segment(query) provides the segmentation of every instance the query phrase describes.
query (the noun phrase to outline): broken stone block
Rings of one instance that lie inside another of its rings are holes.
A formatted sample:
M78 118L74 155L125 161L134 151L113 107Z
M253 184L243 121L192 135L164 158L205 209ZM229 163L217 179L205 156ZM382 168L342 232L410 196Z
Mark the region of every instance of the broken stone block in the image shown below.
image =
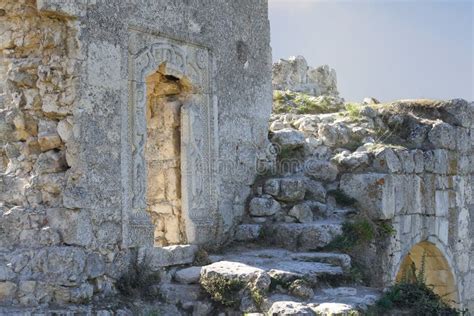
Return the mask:
M17 286L15 283L8 281L3 281L5 282L0 282L0 302L4 304L6 304L10 303L14 300L16 296Z
M59 135L57 132L57 127L56 122L51 121L41 120L39 124L38 142L42 152L47 151L56 148L60 147L62 143Z
M313 221L313 213L310 206L306 204L302 203L302 204L295 205L289 212L289 215L295 218L301 223L308 223Z
M456 147L456 131L454 127L447 123L441 121L437 121L433 126L431 130L428 134L428 139L436 148L454 150Z
M303 299L309 299L313 297L314 296L314 292L309 283L303 280L299 279L291 283L289 290L290 294Z
M236 232L234 238L238 241L252 241L258 239L261 233L262 229L262 225L256 224L242 224L237 226Z
M280 179L270 179L265 182L263 189L266 194L270 194L271 195L276 196L279 194L280 190Z
M305 144L305 138L303 133L290 128L286 128L281 130L275 131L271 138L271 142L279 146L280 150L288 150L295 149L301 147Z
M304 179L300 178L284 178L280 180L280 191L276 198L282 201L290 202L302 200L304 197L306 192L306 188Z
M280 204L274 199L270 196L268 195L264 195L262 196L253 198L250 202L249 210L251 215L254 216L271 216L277 213L281 208Z
M336 166L330 162L321 160L310 159L305 162L305 174L316 180L325 181L330 182L336 179L338 174L338 170Z
M183 269L177 271L174 277L175 277L176 281L183 284L187 284L198 283L200 278L201 268L201 267L200 267L195 266Z
M195 245L176 245L174 246L160 247L156 247L144 248L140 249L140 255L143 259L150 267L151 271L157 271L161 269L159 268L165 267L184 264L189 264L193 262L195 255L199 248Z
M305 180L306 194L306 198L310 199L324 203L326 200L327 192L323 185L320 182L308 179Z
M51 150L44 153L40 154L34 166L34 169L37 174L53 173L58 172L65 171L67 167L64 155L64 153L53 150Z
M397 173L402 171L402 166L399 159L395 153L391 148L384 147L375 151L375 157L373 165L376 170L380 172L384 172Z

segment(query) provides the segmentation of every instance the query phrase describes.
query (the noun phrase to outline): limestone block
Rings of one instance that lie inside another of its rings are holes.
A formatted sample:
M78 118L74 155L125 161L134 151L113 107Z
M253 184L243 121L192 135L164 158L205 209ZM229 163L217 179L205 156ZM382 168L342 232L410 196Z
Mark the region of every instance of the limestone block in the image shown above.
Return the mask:
M316 315L311 308L307 306L303 303L291 301L275 301L271 306L268 311L268 315L299 315L303 316L308 315Z
M59 231L63 242L70 245L85 246L90 245L94 237L93 236L92 226L89 213L85 210L74 210L62 208L53 208L47 210L47 217L49 225L53 228Z
M262 229L262 225L256 224L242 224L237 226L236 231L234 238L237 241L252 241L258 239L261 233Z
M276 196L279 194L280 190L280 179L270 179L265 182L263 189L266 194L270 194L271 195Z
M424 163L426 171L438 174L447 174L449 169L448 151L442 149L435 149L437 150L427 151L424 154Z
M220 297L215 294L216 287L224 281L238 285L243 289L245 288L247 284L254 281L260 287L259 290L266 291L271 284L270 276L262 269L239 262L225 261L221 261L202 267L201 271L200 282L202 287L217 299Z
M251 215L254 216L270 216L276 214L281 208L280 204L274 199L271 196L267 195L262 195L264 196L254 198L250 201L249 210Z
M10 303L14 300L16 296L17 286L15 283L8 281L3 281L5 282L0 282L0 302L4 304L6 304Z
M424 158L423 151L417 149L412 151L413 155L414 162L415 166L414 168L414 172L418 174L418 173L422 173L424 170Z
M304 299L309 299L313 297L314 295L313 289L312 289L310 284L303 280L299 279L292 282L292 283L289 288L289 292L294 296Z
M330 182L335 180L338 174L338 170L336 166L330 162L322 160L310 159L305 162L304 169L306 175L309 176L315 180L326 181Z
M352 152L348 151L344 151L334 156L331 160L333 162L339 166L346 169L352 170L365 165L369 162L369 157L367 153L362 151L358 151Z
M39 125L38 142L42 151L48 151L48 150L60 147L62 143L59 135L57 132L57 126L56 122L44 120L40 120Z
M35 293L37 282L31 280L27 281L19 281L18 294L20 304L25 305L36 305L38 300L37 299L35 295Z
M66 120L61 120L58 124L57 128L57 132L64 143L68 142L73 136L73 131L71 123L67 120L65 119Z
M180 218L176 216L166 216L162 218L164 219L165 234L165 238L167 242L171 244L175 244L180 242Z
M202 289L198 285L178 284L162 284L159 288L159 292L165 302L175 305L185 305L186 303L195 302L203 298L203 294Z
M303 204L294 205L296 206L292 207L288 214L288 215L293 217L297 219L299 223L308 223L313 221L313 213L310 206L308 204L302 203Z
M396 152L400 161L402 168L403 173L408 173L406 174L412 173L415 171L415 167L414 152L412 151L405 150L401 150Z
M51 11L63 15L78 17L84 16L87 12L87 2L78 1L78 2L71 1L65 0L37 0L37 6L38 10L45 11Z
M445 190L436 190L435 193L435 212L436 216L445 217L447 217L449 209L449 192Z
M390 219L397 214L421 214L423 210L421 184L421 180L418 176L398 175L388 175L371 173L369 174L345 174L341 179L340 188L349 196L357 200L359 207L366 211L371 216L376 219Z
M456 131L454 127L442 121L437 121L433 126L431 130L428 134L428 139L436 148L454 150L456 147Z
M90 253L87 257L85 271L86 274L89 279L94 279L101 276L105 274L105 266L106 268L105 261L103 257L103 256L97 253Z
M85 283L80 286L71 290L70 298L70 302L72 303L79 304L83 304L88 302L91 300L94 293L94 288L91 284Z
M66 285L76 285L84 276L83 274L86 262L86 255L83 249L75 247L66 246L62 247L58 247L50 248L47 253L47 258L44 258L46 264L41 264L41 260L38 260L36 264L40 264L45 273L50 277L56 280L61 284Z
M326 202L327 191L324 187L320 182L308 179L305 179L306 192L306 196L309 200L310 199L324 203Z
M141 255L143 259L150 267L153 271L157 271L161 268L171 266L185 264L189 264L194 261L194 257L198 249L197 245L175 245L175 246L144 248L140 248Z
M65 171L67 167L64 155L64 153L51 150L44 153L40 154L34 166L34 169L37 174L53 173L58 172Z
M282 178L280 181L280 191L276 198L282 201L295 201L302 200L304 197L306 192L305 179L299 178Z
M305 138L303 133L290 128L275 131L271 138L271 142L279 146L279 150L289 150L301 147L305 144Z
M198 283L200 278L201 271L201 267L197 266L192 266L194 267L191 267L179 270L176 272L175 277L176 281L183 284L187 284Z
M393 149L385 147L376 151L374 154L375 156L373 164L374 168L378 171L381 172L398 173L402 171L402 165L399 159L395 153Z
M344 124L336 123L334 124L320 124L318 130L318 135L322 140L324 145L329 147L342 146L350 142L350 130Z

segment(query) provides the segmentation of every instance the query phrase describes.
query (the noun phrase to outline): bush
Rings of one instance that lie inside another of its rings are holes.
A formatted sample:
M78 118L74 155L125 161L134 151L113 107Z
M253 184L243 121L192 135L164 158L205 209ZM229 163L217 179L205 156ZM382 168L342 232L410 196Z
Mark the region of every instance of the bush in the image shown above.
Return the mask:
M329 243L326 248L330 250L348 251L356 246L366 244L370 242L375 238L376 232L374 226L366 219L359 219L352 222L344 222L342 228L342 235L338 236Z
M435 294L432 289L427 286L424 282L416 282L412 283L402 282L396 284L389 288L370 311L369 315L382 315L394 309L409 311L410 315L459 315L460 312L444 303L439 295Z

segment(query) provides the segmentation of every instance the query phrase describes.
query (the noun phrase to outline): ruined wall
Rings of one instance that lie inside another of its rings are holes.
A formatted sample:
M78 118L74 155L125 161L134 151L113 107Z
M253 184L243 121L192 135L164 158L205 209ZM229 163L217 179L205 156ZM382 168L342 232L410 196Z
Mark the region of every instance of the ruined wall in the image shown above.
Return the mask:
M387 287L398 278L404 260L409 256L416 259L417 272L421 270L421 259L426 250L425 275L437 291L453 305L474 310L474 236L473 232L474 204L474 104L458 99L448 101L420 100L404 100L387 104L356 104L344 111L325 114L284 114L272 115L271 124L272 140L281 150L280 159L287 162L289 167L283 168L287 180L271 179L266 181L263 190L266 195L253 199L250 205L250 220L256 223L272 221L305 223L321 219L367 219L380 232L372 240L349 251L373 287ZM285 229L285 224L274 224L270 238L290 248L316 249L325 245L332 235L330 229L324 234ZM286 195L296 199L299 204L287 206ZM265 214L258 213L260 203ZM273 219L267 216L272 211Z
M200 90L194 95L189 117L203 117L193 121L193 141L204 143L202 159L195 166L199 172L189 179L202 179L206 196L213 198L192 212L197 226L206 228L193 230L193 242L218 245L243 213L244 203L255 174L255 156L266 145L267 121L271 107L269 28L266 1L150 1L62 1L0 0L0 78L0 131L0 182L1 219L0 303L32 305L43 303L86 302L93 296L113 293L113 283L128 267L132 258L127 248L152 245L151 218L134 213L136 208L145 211L146 167L138 154L144 153L145 108L134 106L142 101L140 96L145 89L144 78L165 60L170 66L167 75L188 75ZM180 70L176 57L187 55L191 64ZM174 57L158 54L169 48ZM219 170L221 160L232 167ZM193 195L187 204L196 205ZM214 177L199 177L200 173Z
M386 247L377 248L371 256L372 260L380 259L381 277L385 286L395 280L401 268L402 262L410 253L416 255L416 248L426 249L426 274L429 282L434 282L445 299L459 303L472 310L474 302L474 279L473 261L474 241L472 232L474 211L473 188L474 166L474 106L463 100L454 100L446 102L422 101L403 101L392 104L393 109L387 109L391 134L385 141L403 145L376 149L375 160L368 167L343 175L341 179L341 189L350 196L357 199L359 207L376 220L387 220L392 226L395 232ZM455 293L444 293L443 287L455 287ZM427 247L418 247L419 243L427 243ZM451 273L454 277L454 285L450 281ZM415 262L419 271L421 262ZM340 159L348 162L349 156ZM437 249L437 254L429 248Z

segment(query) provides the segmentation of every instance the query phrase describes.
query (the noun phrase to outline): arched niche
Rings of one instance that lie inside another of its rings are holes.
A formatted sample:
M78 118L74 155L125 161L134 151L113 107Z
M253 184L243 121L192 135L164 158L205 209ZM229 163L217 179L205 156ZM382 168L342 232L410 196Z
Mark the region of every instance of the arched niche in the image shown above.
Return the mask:
M447 303L454 307L458 306L459 300L455 276L452 271L447 259L436 245L427 241L423 241L413 246L402 261L396 277L396 282L400 282L404 281L411 282L416 280L416 276L419 275L420 271L424 270L424 279L426 284Z

